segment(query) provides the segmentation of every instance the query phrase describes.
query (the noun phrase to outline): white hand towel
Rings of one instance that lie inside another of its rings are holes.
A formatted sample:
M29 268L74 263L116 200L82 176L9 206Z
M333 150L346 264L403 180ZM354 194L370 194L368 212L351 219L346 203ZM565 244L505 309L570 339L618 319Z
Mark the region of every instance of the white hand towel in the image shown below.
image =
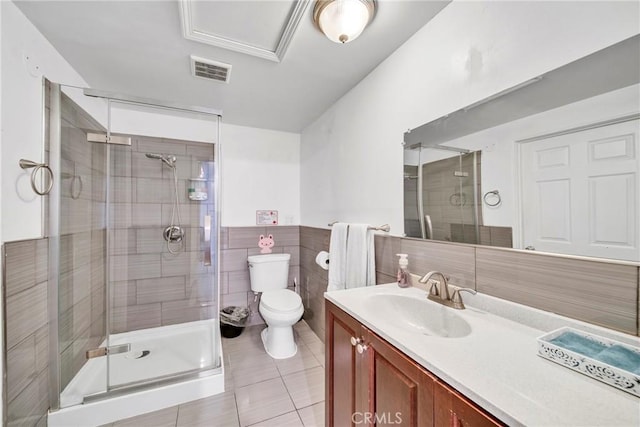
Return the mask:
M329 260L328 286L327 291L345 289L346 279L346 254L347 246L348 224L344 223L335 223L332 228L330 241Z
M347 241L346 270L346 288L352 288L375 285L375 263L374 236L373 231L369 230L367 224L350 224Z

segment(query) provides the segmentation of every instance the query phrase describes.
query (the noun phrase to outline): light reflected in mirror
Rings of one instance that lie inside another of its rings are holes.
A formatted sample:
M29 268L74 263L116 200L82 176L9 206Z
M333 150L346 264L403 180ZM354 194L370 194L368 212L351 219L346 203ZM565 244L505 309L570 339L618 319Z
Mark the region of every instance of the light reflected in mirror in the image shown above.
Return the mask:
M411 237L640 262L640 163L638 159L640 123L640 35L619 43L405 133L404 174L405 236Z

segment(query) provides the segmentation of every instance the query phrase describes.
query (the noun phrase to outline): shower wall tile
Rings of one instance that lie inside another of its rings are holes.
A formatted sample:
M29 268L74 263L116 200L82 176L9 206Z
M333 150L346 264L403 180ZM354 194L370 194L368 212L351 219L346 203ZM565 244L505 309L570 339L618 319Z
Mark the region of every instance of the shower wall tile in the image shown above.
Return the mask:
M8 405L7 412L8 426L12 427L15 426L36 425L42 418L46 416L49 406L48 395L48 373L45 371L39 373L35 379L12 401Z
M161 322L162 326L215 318L217 309L218 308L213 305L203 307L191 301L185 300L165 302L163 301L161 309Z
M144 254L138 255L111 256L111 280L115 281L119 281L140 279L158 277L162 277L162 268L161 257L157 254Z
M181 275L189 275L192 271L192 266L189 252L181 252L177 254L165 253L161 253L161 275L165 277ZM149 277L154 277L150 275Z
M134 235L135 248L131 248L128 253L136 253L140 254L151 253L162 253L166 246L166 242L163 237L163 227L155 227L153 228L142 228L130 230Z
M163 226L162 208L163 206L159 204L133 204L131 207L131 222L130 226L136 227Z
M131 176L131 171L135 171L135 176L145 178L151 178L158 179L162 178L164 166L162 162L156 159L147 158L145 153L139 152L132 152L130 155L130 170L127 176Z
M7 334L6 348L10 348L17 344L38 329L48 323L47 310L47 283L43 282L12 296L6 297L6 314L7 322L6 324Z
M208 160L209 162L214 160L214 144L205 144L201 143L199 144L187 143L186 146L187 155L192 156L202 161Z
M27 386L29 385L33 378L37 374L36 367L35 342L35 333L30 335L24 340L15 346L7 352L7 399L12 400Z
M36 259L36 242L31 240L13 243L10 250L5 254L7 268L6 272L7 290L7 295L10 296L20 292L36 284L36 273L33 267Z
M158 327L161 326L161 303L138 305L123 307L117 307L112 310L112 314L110 330L113 333L117 333L142 329Z
M186 300L199 304L213 304L217 302L217 294L214 289L215 277L213 274L205 274L199 275L195 274L191 274L189 279L186 284Z
M134 180L136 182L135 187L136 203L171 203L175 200L174 189L174 185L173 181L168 179L146 178L138 178ZM185 192L179 190L179 196L183 196Z
M35 240L5 243L2 248L2 255L5 261L5 268L3 274L2 300L6 323L3 331L6 355L4 367L6 408L7 425L13 426L35 424L46 416L49 396L48 378L49 362L48 343L49 339L48 308L47 302L48 238ZM26 250L32 252L28 256Z
M136 305L137 297L137 292L136 281L113 281L110 286L111 292L111 297L110 299L111 307L124 307L132 305Z
M136 234L137 230L129 228L121 228L117 229L113 229L109 231L110 237L110 255L124 255L136 253L136 243L137 245Z
M148 304L152 303L179 300L185 299L185 275L181 276L171 277L166 278L150 279L137 280L136 285L137 293L136 304Z

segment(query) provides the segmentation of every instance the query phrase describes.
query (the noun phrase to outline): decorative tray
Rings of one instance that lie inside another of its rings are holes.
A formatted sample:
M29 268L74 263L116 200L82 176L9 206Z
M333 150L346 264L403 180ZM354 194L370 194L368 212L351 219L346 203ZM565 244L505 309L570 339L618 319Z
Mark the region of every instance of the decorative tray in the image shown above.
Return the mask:
M602 337L567 327L564 327L548 333L538 338L538 355L600 381L640 397L640 348Z

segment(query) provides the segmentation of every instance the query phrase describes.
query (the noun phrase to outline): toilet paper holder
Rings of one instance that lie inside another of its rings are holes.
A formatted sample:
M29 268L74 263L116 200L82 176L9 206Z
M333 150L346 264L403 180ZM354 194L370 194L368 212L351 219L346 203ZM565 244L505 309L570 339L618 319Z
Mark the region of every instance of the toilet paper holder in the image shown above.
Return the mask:
M329 253L325 251L319 251L315 259L316 264L322 268L322 269L327 270L329 269L330 258L329 257Z

